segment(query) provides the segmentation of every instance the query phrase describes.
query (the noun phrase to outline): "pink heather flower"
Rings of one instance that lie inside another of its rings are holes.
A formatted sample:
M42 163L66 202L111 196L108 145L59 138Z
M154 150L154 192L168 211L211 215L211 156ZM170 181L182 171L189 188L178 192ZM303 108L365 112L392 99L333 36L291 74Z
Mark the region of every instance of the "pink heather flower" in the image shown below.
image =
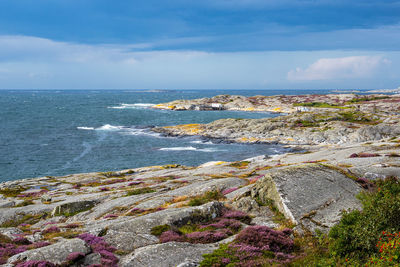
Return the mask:
M103 217L104 219L111 218L116 218L119 216L114 214L113 214L109 214Z
M47 222L43 224L43 226L55 224L57 224L57 222L56 222L50 221L52 222Z
M54 226L50 227L42 231L43 234L52 233L60 232L60 230L57 226Z
M73 224L69 224L63 227L65 228L72 229L72 228L76 228L80 227L80 225L75 223L71 223Z
M44 247L50 245L52 244L46 241L40 241L35 243L34 243L29 246L35 249L36 248L38 248Z
M86 255L80 252L74 252L70 253L67 257L66 260L69 261L75 262L80 260L84 258L85 256Z
M162 233L160 237L160 242L163 243L174 241L178 242L182 242L184 241L184 237L173 231L166 231Z
M56 265L50 262L44 261L25 261L27 262L19 263L15 266L17 267L56 267Z
M229 188L222 191L222 194L225 195L237 190L239 188L237 187L232 187L234 188Z

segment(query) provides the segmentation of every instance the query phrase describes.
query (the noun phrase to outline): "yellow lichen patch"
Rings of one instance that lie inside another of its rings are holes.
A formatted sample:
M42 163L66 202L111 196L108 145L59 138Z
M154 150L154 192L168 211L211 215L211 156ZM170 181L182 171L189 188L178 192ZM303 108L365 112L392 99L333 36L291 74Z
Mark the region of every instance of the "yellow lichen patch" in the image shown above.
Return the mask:
M194 135L199 134L202 129L200 128L201 124L186 124L184 125L180 125L174 126L177 128L183 131L187 134Z
M277 108L273 108L272 111L277 112L281 112L282 110L282 108L280 107L275 107Z
M223 161L219 161L214 164L216 165L221 165L227 162Z
M251 137L247 138L249 137L241 137L243 138L239 138L238 141L241 142L257 142L261 140L259 138Z
M240 175L239 174L238 178L249 178L249 177L257 175L256 171L254 170Z
M255 108L253 107L247 107L249 108L244 108L243 111L255 111Z
M188 198L188 196L184 195L182 196L178 196L174 198L171 202L174 203L183 202L181 201L186 201Z
M251 163L248 161L241 161L232 163L228 166L233 167L240 169L245 169L249 167L247 166Z
M176 106L174 105L169 105L171 106L167 106L167 108L172 110L176 108Z
M182 165L176 164L169 164L161 166L161 169L166 169L177 168L181 166Z
M292 138L287 138L287 141L296 141Z
M353 165L349 164L337 164L338 167L347 168L353 167Z
M211 179L215 179L224 178L232 177L235 175L231 173L221 173L219 174L212 174L208 175Z

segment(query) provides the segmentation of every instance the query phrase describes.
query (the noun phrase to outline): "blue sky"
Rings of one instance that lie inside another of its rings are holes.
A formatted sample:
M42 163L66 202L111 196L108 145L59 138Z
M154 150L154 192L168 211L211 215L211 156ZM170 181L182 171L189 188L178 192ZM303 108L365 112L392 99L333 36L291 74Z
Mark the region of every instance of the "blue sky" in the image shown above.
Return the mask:
M140 1L131 0L1 0L0 5L0 88L71 89L97 88L116 89L222 89L347 88L397 88L400 84L400 1L356 0L153 0Z

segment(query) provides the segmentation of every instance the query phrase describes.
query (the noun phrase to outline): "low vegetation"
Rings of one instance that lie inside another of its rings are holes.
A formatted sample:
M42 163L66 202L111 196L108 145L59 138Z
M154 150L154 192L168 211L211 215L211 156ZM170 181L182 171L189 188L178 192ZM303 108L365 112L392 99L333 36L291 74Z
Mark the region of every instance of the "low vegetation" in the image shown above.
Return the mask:
M169 242L173 241L178 242L203 243L214 243L226 238L239 232L242 227L242 223L250 224L251 219L247 214L243 212L226 209L221 216L214 219L202 216L194 216L193 220L192 220L182 226L161 225L151 228L151 234L159 237L161 243Z
M219 191L209 191L199 196L197 196L189 200L188 205L191 206L199 206L214 200L220 200L225 198L225 196Z
M390 177L383 180L379 180L374 182L370 181L373 186L369 187L369 191L364 191L358 196L363 206L362 211L356 210L349 212L344 212L342 218L338 224L331 229L328 235L321 234L319 237L308 237L308 239L298 239L299 255L291 264L293 266L396 266L400 265L399 235L400 229L400 184L398 179L394 177Z
M130 196L135 195L143 194L155 192L155 190L151 188L147 187L143 187L143 188L134 189L129 191L127 191L126 196Z
M293 106L301 106L308 107L325 108L329 108L346 109L350 107L339 106L341 105L339 105L326 103L320 102L308 102L304 103L294 103Z

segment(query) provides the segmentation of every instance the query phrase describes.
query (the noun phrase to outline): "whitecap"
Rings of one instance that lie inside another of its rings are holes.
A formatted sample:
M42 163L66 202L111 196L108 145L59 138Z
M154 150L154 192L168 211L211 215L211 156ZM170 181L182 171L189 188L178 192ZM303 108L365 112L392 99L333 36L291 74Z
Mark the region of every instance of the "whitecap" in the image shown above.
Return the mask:
M116 131L126 128L123 126L115 126L108 124L106 124L100 127L94 129L96 130L101 131Z
M121 106L115 106L109 107L107 108L116 109L145 109L155 105L156 104L148 103L141 103L127 104L123 103L119 105Z
M198 151L203 152L220 152L225 151L227 150L222 150L214 148L205 148L203 149L198 149Z
M151 131L147 128L141 128L122 126L116 126L108 124L106 124L102 126L97 128L93 127L77 127L77 129L82 130L93 130L101 132L107 131L110 132L115 132L119 134L126 135L132 135L136 136L141 135L145 135L155 137L161 137L160 133L153 132Z
M158 150L162 151L194 151L198 149L196 148L191 146L187 146L185 147L177 147L161 148Z
M214 148L201 148L203 149L193 147L191 146L188 146L184 147L179 147L161 148L158 150L163 151L190 151L207 152L216 152L223 151L225 150L221 150Z
M211 145L215 144L210 141L206 141L196 140L197 141L193 141L189 143L196 144L201 144Z

